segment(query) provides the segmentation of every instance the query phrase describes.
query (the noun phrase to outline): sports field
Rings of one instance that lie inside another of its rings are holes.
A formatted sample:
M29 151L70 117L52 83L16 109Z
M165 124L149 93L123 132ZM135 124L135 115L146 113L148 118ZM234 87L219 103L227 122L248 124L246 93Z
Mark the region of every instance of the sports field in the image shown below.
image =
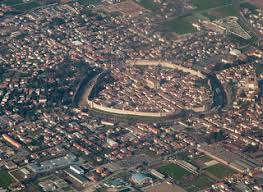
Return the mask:
M183 179L185 177L192 175L192 173L179 166L175 164L167 164L169 165L165 165L159 168L158 171L163 174L172 178L177 181L179 181Z

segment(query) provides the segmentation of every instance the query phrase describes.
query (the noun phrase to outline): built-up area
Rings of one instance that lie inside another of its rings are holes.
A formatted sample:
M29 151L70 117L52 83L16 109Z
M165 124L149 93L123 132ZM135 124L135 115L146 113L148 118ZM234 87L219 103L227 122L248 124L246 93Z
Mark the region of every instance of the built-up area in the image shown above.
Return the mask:
M261 37L254 35L262 32L262 9L251 3L241 4L240 10L232 5L232 1L219 0L208 3L204 0L160 1L143 0L139 1L109 1L88 3L84 0L76 1L58 1L53 4L34 4L34 8L10 14L13 9L30 2L20 2L14 6L4 3L0 6L0 147L0 186L3 190L16 191L189 191L263 191L263 152L262 148L263 126L262 71L263 55ZM116 114L77 105L88 100L85 96L86 84L105 70L109 71L113 81L102 84L93 96L93 102L122 110L161 112L176 112L182 109L188 110L185 114L172 118L137 117L133 115ZM126 60L147 60L151 62L158 61L170 62L204 74L204 78L176 69L169 69L159 66L136 66L128 65ZM207 110L195 111L192 108L204 106Z

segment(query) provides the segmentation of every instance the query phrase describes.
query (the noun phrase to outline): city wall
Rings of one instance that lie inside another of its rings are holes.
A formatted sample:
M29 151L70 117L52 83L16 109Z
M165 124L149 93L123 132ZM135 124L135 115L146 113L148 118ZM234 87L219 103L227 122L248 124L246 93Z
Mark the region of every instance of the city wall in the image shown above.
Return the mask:
M123 115L142 116L143 117L165 117L179 114L182 111L170 112L144 112L134 111L122 109L118 109L110 107L105 106L100 104L97 104L91 100L89 96L96 85L98 83L103 79L105 73L101 73L94 78L90 84L89 88L89 92L87 100L87 104L89 108L110 113L118 114ZM127 59L126 64L130 65L139 66L157 66L159 65L163 67L175 69L188 73L195 75L203 79L207 76L202 73L203 72L186 67L166 61L162 61L144 60L128 60ZM194 111L203 112L206 110L206 107L202 107L203 110L197 109L193 109Z
M96 109L102 111L110 113L112 113L124 115L140 116L149 117L166 117L170 115L174 115L176 113L172 112L143 112L135 111L120 109L113 108L101 105L89 100L88 103L88 104L92 109Z
M158 66L158 65L163 67L175 69L197 76L203 79L206 78L206 75L199 71L194 69L183 66L178 64L172 63L168 61L164 61L146 60L128 60L127 59L126 64L130 65L139 66Z

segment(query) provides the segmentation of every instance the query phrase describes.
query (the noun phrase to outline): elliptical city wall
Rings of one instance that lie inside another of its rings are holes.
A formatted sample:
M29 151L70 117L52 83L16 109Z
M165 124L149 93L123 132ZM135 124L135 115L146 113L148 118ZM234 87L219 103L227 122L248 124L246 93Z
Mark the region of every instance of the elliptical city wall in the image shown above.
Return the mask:
M122 115L128 115L146 117L166 117L179 114L182 111L172 112L144 112L134 111L122 109L118 109L110 107L109 107L99 104L96 103L88 97L87 100L87 104L90 109L93 109L110 113ZM196 70L176 64L166 61L143 60L127 60L126 63L127 65L136 66L160 66L168 68L176 69L199 77L203 79L207 76L197 70ZM94 78L90 84L89 91L89 97L96 84L101 81L106 73L100 73ZM203 106L196 109L191 109L194 111L203 112L207 109Z
M205 75L201 72L197 70L177 64L166 61L147 60L127 60L126 63L127 65L138 66L160 66L173 69L177 69L177 70L192 74L193 75L197 76L203 79L206 78L206 75Z

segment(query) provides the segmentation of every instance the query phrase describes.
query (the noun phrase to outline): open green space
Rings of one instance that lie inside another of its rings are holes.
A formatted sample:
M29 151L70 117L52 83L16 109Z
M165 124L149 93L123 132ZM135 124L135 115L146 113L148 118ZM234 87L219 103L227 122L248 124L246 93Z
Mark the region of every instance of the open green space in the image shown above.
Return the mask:
M5 1L1 2L7 5L11 5L10 6L22 3L24 2L21 0L3 0Z
M232 34L230 34L229 37L231 40L232 41L233 41L239 44L239 46L243 47L245 46L252 45L256 45L257 39L256 37L252 36L253 37L247 40Z
M204 175L201 175L192 182L191 182L187 185L190 187L186 187L186 189L187 191L196 192L207 188L211 186L215 181L208 177Z
M167 176L172 177L174 180L179 181L183 179L184 177L192 175L192 173L179 166L175 164L167 164L169 165L165 165L159 168L158 171L163 174Z
M192 4L196 7L197 7L198 10L202 10L209 9L217 7L226 5L231 4L231 0L192 0Z
M212 20L224 18L230 16L237 16L238 13L237 12L233 6L234 5L228 5L223 7L222 7L215 9L214 9L210 11L208 10L207 12L201 13L205 16Z
M95 5L100 3L102 1L100 0L78 0L76 1L83 5Z
M257 6L248 2L244 2L240 4L241 9L242 8L246 8L253 12L254 11L257 9Z
M33 2L24 3L16 5L15 5L12 7L18 11L23 11L21 12L28 11L29 11L35 8L40 6L41 4L36 1L31 1Z
M263 64L256 64L255 67L256 73L259 74L263 74Z
M138 3L143 7L147 9L152 11L156 11L159 10L160 7L159 4L156 3L152 0L139 0Z
M179 34L185 34L195 32L198 30L192 26L192 16L186 16L184 17L180 17L173 19L167 21L163 23L162 28L170 32L175 32Z
M211 166L206 169L206 171L210 173L220 179L222 179L228 176L230 176L236 173L236 171L222 164L218 164Z
M160 158L161 156L158 155L154 152L148 149L141 149L143 150L138 150L139 154L141 154L139 153L145 154L151 158L156 159Z
M4 188L8 188L11 183L12 183L13 179L8 173L9 172L4 171L0 171L0 187Z
M200 161L207 162L212 160L209 156L203 155L201 156L195 157L194 160Z

